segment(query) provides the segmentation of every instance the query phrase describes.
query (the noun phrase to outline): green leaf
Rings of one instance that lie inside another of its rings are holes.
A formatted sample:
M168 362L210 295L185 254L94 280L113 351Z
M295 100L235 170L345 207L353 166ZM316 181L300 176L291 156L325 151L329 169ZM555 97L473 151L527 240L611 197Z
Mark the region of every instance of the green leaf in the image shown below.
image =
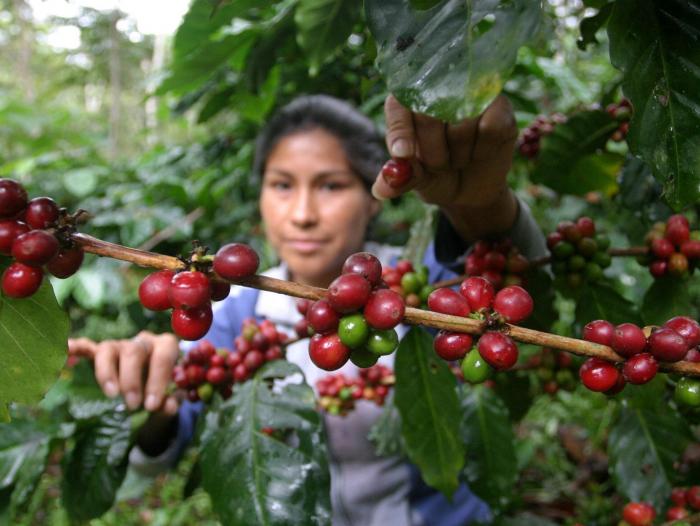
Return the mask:
M106 413L115 411L122 402L121 398L111 399L106 397L97 383L92 363L82 359L72 370L73 376L66 389L66 398L68 402L68 410L72 418L79 420L88 420L96 418Z
M681 315L686 316L691 314L692 308L692 304L688 284L688 280L669 276L664 276L663 278L655 279L650 287L645 294L641 309L644 323L650 325L661 325L670 318Z
M542 139L541 149L538 155L537 165L531 177L534 182L544 184L558 192L579 195L592 191L601 191L610 194L616 187L616 178L624 158L620 154L601 153L610 136L619 125L606 111L586 111L574 115L565 123L556 125L553 132Z
M21 299L11 299L0 294L0 374L0 406L5 406L8 402L33 403L38 402L56 380L60 370L66 359L66 350L69 326L68 318L58 305L49 284L45 282L38 292L29 298Z
M604 283L588 283L582 291L576 306L576 319L582 326L594 320L601 319L607 320L614 324L628 322L640 324L641 320L639 314L635 308L633 303L628 300L608 284Z
M405 446L401 434L401 421L400 416L392 398L390 402L385 404L382 413L370 430L368 437L371 442L375 445L375 451L378 456L398 456L405 455Z
M515 62L518 49L534 36L541 26L541 2L529 0L471 0L444 0L428 10L415 11L407 0L365 0L365 10L369 28L377 43L378 53L377 64L391 92L405 105L415 111L452 122L481 113L500 92Z
M397 351L395 366L396 382L394 400L401 416L402 434L410 460L419 468L425 482L449 496L455 491L458 485L458 475L464 464L464 447L459 438L460 409L456 389L456 380L445 361L436 355L432 347L432 337L424 330L413 326L402 340Z
M435 232L435 220L437 207L430 205L422 205L423 211L423 215L411 226L409 239L403 251L402 258L410 260L415 267L423 263L423 257L429 244L433 239Z
M301 48L305 51L307 56L311 75L316 75L322 65L335 51L338 47L345 43L361 13L361 3L356 0L300 0L295 11L295 21L298 28L297 39Z
M64 461L64 469L62 483L62 493L63 503L69 515L73 520L84 521L101 516L113 505L118 490L127 471L131 429L131 421L123 404L117 411L105 413L96 421L92 421L78 432L75 445Z
M503 402L492 389L481 386L471 386L464 384L460 390L462 413L461 433L468 452L464 472L473 491L490 505L493 510L503 509L507 505L518 475L514 436L507 408Z
M682 418L663 400L662 396L652 396L644 391L655 386L645 386L627 390L630 394L610 432L608 441L611 469L615 482L615 487L630 501L649 501L658 509L662 509L665 505L675 481L676 474L674 465L690 441L690 432ZM657 382L663 389L663 381Z
M661 0L617 0L608 25L611 62L624 73L623 92L630 99L635 110L629 129L628 140L632 152L646 161L651 167L655 177L664 184L665 197L671 206L678 208L695 203L700 199L700 93L697 88L700 83L700 12L694 2L668 2Z
M221 407L216 431L203 437L201 462L204 488L212 498L213 507L225 525L295 525L326 524L330 522L330 484L323 430L320 416L316 411L313 391L305 384L286 383L272 387L273 379L299 375L301 370L288 362L276 361L268 364L252 379L236 389L233 397ZM283 441L261 432L265 426L285 433L288 437Z
M611 2L602 6L598 12L594 15L583 19L580 24L581 38L577 41L577 45L583 52L589 44L597 44L596 34L607 22L611 14L613 5Z

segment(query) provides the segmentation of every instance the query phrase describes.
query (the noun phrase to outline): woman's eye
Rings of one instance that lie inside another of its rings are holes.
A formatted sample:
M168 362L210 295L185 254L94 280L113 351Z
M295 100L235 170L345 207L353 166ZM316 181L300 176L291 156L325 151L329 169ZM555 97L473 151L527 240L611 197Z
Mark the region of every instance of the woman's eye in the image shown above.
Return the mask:
M325 182L327 183L323 183L322 187L324 190L331 191L335 191L342 190L346 185L342 183L336 182Z
M281 181L270 182L270 186L276 190L288 190L292 187L289 183Z

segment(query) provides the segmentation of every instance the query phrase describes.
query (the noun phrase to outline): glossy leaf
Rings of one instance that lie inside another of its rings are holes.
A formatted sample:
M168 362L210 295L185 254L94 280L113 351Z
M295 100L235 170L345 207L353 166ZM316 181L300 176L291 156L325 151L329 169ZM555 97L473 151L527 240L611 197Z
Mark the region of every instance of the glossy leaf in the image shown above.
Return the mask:
M700 199L700 96L697 87L700 83L700 13L695 2L652 0L617 0L608 24L611 62L624 73L623 92L630 99L635 110L629 129L628 140L632 152L648 162L656 178L663 183L666 198L673 207L678 208L695 203Z
M361 3L356 0L300 0L295 10L295 21L298 28L297 40L306 53L311 74L315 75L321 66L335 51L339 46L345 43L361 13Z
M656 382L656 393L652 393L654 386L626 390L629 398L625 400L618 419L611 428L608 442L611 470L618 490L630 501L647 501L653 504L655 508L662 509L666 504L672 488L675 482L676 472L674 465L690 441L691 437L689 429L683 420L662 398L663 388L663 379Z
M577 45L581 50L585 51L586 47L591 44L598 44L596 34L607 22L611 14L613 5L611 2L601 7L597 13L589 17L584 18L580 24L581 38L577 41Z
M96 418L106 413L115 411L123 402L120 398L114 399L106 398L96 381L93 364L85 360L81 360L72 370L72 377L66 388L65 397L68 403L68 411L75 420L88 420Z
M0 294L0 365L0 406L5 406L9 402L31 403L38 402L44 394L57 379L60 370L66 359L66 349L69 325L67 315L59 307L49 284L45 282L38 292L29 298L19 299L11 299Z
M396 382L394 400L401 416L402 432L407 454L413 463L417 465L426 483L449 496L454 492L458 484L458 475L464 464L464 447L459 438L460 409L456 389L456 380L446 363L436 355L432 347L432 337L423 329L411 328L400 344L397 352L395 366Z
M507 504L518 476L518 470L515 449L515 439L507 408L504 403L492 389L481 386L470 386L465 384L460 391L462 412L461 433L467 448L467 458L464 471L470 487L476 494L487 502L493 510L503 509Z
M428 114L446 121L456 121L479 114L499 94L515 62L518 49L534 36L540 27L541 17L540 2L525 0L478 0L467 2L460 0L443 0L429 9L416 11L407 0L365 0L365 10L369 28L377 42L378 52L377 64L391 92L406 106L418 112Z
M122 404L118 410L106 413L95 421L91 421L78 431L75 445L65 459L62 483L62 499L67 512L73 520L84 521L101 516L113 505L116 495L126 473L130 443L131 421L125 408Z
M641 322L640 317L633 303L628 300L607 283L597 283L593 284L587 284L583 289L576 305L576 319L579 324L584 325L593 320L602 319L607 320L614 324L628 322L640 324Z
M692 304L687 280L668 276L660 279L655 279L653 283L645 294L641 308L644 323L650 325L660 325L669 319L675 316L688 315L692 312Z
M619 125L606 111L586 111L574 115L566 122L555 126L552 133L542 138L536 167L532 175L532 180L550 187L558 192L579 195L592 191L612 192L616 187L616 178L624 158L617 154L600 155L600 151L606 144L610 136Z
M201 464L203 477L202 486L211 496L214 508L225 525L295 525L326 524L330 522L330 484L326 450L320 416L316 411L313 391L306 385L287 381L273 389L271 385L276 378L285 378L301 374L297 367L287 362L277 361L266 365L255 377L236 389L232 398L221 406L214 432L203 436ZM261 432L266 426L282 432L285 439L279 439Z

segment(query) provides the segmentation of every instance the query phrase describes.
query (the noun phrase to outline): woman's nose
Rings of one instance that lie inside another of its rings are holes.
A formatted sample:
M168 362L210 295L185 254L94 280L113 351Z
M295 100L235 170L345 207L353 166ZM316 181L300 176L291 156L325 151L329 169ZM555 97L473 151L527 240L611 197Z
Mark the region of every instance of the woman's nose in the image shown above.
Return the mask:
M291 217L292 222L296 225L302 227L307 227L315 225L318 221L318 212L317 201L311 189L301 189L297 194L294 202Z

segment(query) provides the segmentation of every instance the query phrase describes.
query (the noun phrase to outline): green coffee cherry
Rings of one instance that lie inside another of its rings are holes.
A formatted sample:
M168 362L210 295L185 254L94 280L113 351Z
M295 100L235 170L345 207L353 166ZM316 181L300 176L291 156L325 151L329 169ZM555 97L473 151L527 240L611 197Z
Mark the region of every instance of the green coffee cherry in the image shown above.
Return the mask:
M341 317L338 328L338 334L342 343L352 349L363 347L369 335L369 327L364 317L360 312Z
M592 261L598 265L603 269L609 267L612 261L611 256L606 252L602 252L598 251L594 256Z
M387 355L392 353L397 349L399 342L398 335L394 329L384 330L371 329L366 345L367 350L372 353L378 355Z
M351 353L350 358L351 362L360 368L368 368L376 364L379 358L379 355L370 352L364 349L354 349Z
M415 271L422 286L428 285L429 281L429 271L427 266L421 264L416 267Z
M421 281L417 273L413 272L407 272L402 276L401 281L401 286L405 294L418 293L421 289L424 284Z
M570 257L568 263L568 269L574 271L578 271L584 269L586 265L586 259L582 256L577 254Z
M430 285L424 285L421 289L419 295L420 300L423 304L427 303L428 296L434 291L434 287Z
M674 396L675 400L680 404L692 407L700 407L700 381L689 377L683 377L676 384Z
M473 384L481 383L488 379L493 374L493 368L483 360L477 349L473 348L462 361L461 368L465 380Z
M208 383L204 383L197 388L197 393L200 399L206 403L210 401L213 395L213 389L212 385Z
M552 251L555 259L563 260L568 258L573 255L575 250L574 246L570 243L565 241L561 241L553 247Z

